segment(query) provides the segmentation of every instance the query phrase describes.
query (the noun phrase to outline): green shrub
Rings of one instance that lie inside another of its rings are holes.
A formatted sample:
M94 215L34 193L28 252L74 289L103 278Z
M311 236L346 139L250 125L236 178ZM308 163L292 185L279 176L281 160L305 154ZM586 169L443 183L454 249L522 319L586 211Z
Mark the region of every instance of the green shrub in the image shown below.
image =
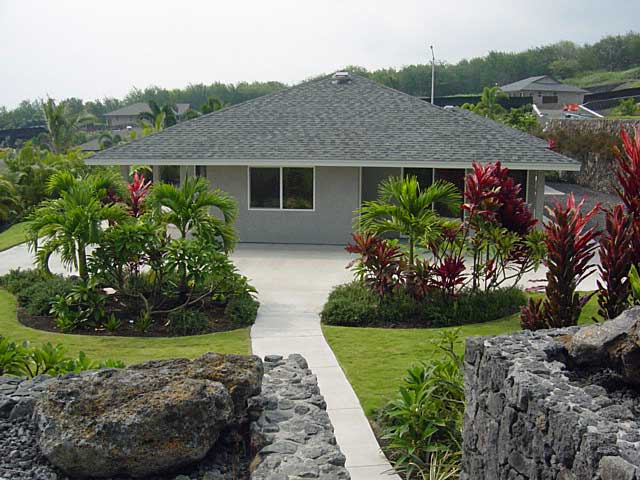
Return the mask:
M49 315L52 304L58 295L65 296L70 293L76 281L59 275L54 275L50 276L42 276L39 280L35 280L28 286L15 293L19 305L25 309L28 314L37 316L44 315Z
M15 269L10 271L1 277L0 278L0 285L12 294L16 294L22 290L30 286L43 280L43 276L41 272L37 270L27 270Z
M206 314L198 310L188 309L181 309L170 313L168 317L170 324L170 329L172 334L181 336L202 334L208 332L210 327L209 320Z
M225 314L226 318L232 321L235 326L240 327L252 325L255 321L259 305L259 302L254 299L250 294L242 294L240 295L235 295L230 297L225 308Z
M323 323L330 325L366 327L366 326L394 326L413 325L429 327L436 327L485 322L498 319L518 312L520 306L526 304L526 296L521 290L513 288L473 293L465 292L453 299L438 293L430 294L420 302L416 302L407 294L402 291L396 291L389 295L382 302L376 294L372 293L358 281L335 287L324 306L321 315Z
M462 360L454 351L454 345L458 342L459 330L442 333L437 342L438 347L446 354L442 359L435 359L409 369L396 397L379 411L379 422L382 427L382 437L387 441L384 448L396 470L404 474L404 478L412 479L426 471L438 471L442 478L458 478L449 475L458 471L461 457L462 431L462 422L465 405Z
M81 351L76 359L68 356L66 349L60 344L54 346L50 343L44 344L40 347L32 347L26 342L19 344L6 337L0 336L0 375L9 375L33 377L43 374L55 375L92 369L107 368L124 368L124 363L112 360L101 361L92 361Z

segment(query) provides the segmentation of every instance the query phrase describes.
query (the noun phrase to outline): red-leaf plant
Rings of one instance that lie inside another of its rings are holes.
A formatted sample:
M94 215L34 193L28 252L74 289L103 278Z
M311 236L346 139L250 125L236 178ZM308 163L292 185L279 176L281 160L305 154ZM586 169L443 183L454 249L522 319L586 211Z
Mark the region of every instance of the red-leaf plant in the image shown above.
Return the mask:
M457 289L463 285L465 281L465 277L464 273L465 269L464 260L459 257L446 256L439 264L433 266L433 275L432 284L434 288L451 297L455 295Z
M373 292L377 293L382 300L400 284L400 276L404 266L404 256L399 247L391 245L385 240L368 233L362 235L357 233L352 235L354 244L350 244L345 248L347 252L360 255L360 257L349 264L346 268L352 268L368 288Z
M473 258L471 281L471 287L474 291L479 288L484 278L484 288L497 288L508 279L516 282L528 271L538 267L537 255L531 255L530 242L526 238L537 223L527 205L519 195L522 187L508 175L509 170L497 162L484 164L472 163L472 171L465 178L465 202L461 208L468 213L463 242L469 245ZM507 246L509 251L499 248L496 242L496 227L502 229L497 236L518 235L511 243L501 242L502 247Z
M630 285L627 277L631 266L634 262L634 252L631 246L634 233L633 226L633 218L625 212L623 205L620 204L606 211L605 229L600 238L599 245L599 251L600 263L598 267L601 279L597 281L599 292L598 299L599 309L598 313L605 319L612 319L621 314L629 305Z
M151 185L151 181L145 181L145 176L135 171L132 183L128 184L127 188L130 194L129 203L131 215L138 218L142 213L144 208L144 201Z
M548 256L545 262L548 269L547 276L546 297L542 306L531 304L524 308L521 315L522 326L543 325L549 328L555 328L576 325L583 306L592 295L581 296L576 290L579 283L590 274L594 267L588 263L593 259L596 246L595 242L598 232L593 228L586 229L587 224L600 208L599 204L584 215L581 211L584 201L576 203L574 196L570 193L564 206L556 200L554 208L547 208L550 219L544 226ZM537 318L542 314L544 318Z

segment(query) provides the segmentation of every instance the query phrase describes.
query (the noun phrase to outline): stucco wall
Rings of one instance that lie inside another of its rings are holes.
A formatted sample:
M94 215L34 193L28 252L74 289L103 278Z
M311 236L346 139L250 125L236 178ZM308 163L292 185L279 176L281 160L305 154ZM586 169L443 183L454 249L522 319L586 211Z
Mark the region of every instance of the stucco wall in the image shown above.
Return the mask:
M353 211L358 208L359 196L359 169L355 167L317 167L315 183L315 211L261 211L248 209L248 169L244 166L208 166L207 177L213 188L219 188L231 194L237 202L239 211L235 226L241 242L286 243L331 244L343 245L349 242L352 229Z

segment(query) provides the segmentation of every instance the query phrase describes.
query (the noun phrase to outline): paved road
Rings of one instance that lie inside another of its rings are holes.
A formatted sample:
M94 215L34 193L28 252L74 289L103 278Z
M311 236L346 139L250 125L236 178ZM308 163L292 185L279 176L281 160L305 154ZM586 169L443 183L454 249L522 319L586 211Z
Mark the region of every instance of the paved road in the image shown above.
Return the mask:
M267 245L245 245L240 246L234 254L234 261L242 273L249 277L251 282L258 290L261 304L256 322L251 331L252 350L256 355L300 353L306 358L312 371L317 376L321 392L326 399L328 412L334 426L338 443L346 457L346 465L353 480L398 479L399 477L387 473L391 467L382 453L358 400L321 331L319 313L332 286L352 280L351 273L344 268L350 259L342 247L325 246Z

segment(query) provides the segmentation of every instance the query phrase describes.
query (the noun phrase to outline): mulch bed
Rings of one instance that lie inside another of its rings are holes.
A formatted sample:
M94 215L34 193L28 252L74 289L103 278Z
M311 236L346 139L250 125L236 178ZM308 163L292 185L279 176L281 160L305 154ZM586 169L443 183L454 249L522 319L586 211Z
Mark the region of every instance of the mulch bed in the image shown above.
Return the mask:
M122 321L122 326L117 331L109 331L103 328L99 329L89 328L74 330L71 334L98 336L148 337L175 337L179 336L172 332L167 324L167 320L166 316L157 316L154 321L146 333L142 333L135 328L134 320L126 321ZM17 319L22 325L39 330L57 333L63 333L56 326L54 316L34 316L29 314L22 308L18 306L17 313ZM237 329L239 327L224 316L224 305L215 305L209 307L206 313L209 318L209 329L201 334L223 332Z

